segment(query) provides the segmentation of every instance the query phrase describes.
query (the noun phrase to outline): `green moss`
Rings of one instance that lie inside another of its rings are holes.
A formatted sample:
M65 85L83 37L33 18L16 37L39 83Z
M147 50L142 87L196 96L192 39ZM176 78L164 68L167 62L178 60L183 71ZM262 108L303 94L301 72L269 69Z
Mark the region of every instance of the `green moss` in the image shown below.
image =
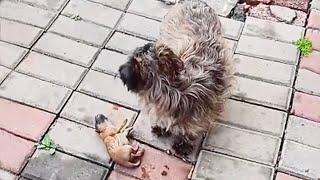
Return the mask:
M303 56L307 56L311 54L312 50L312 43L309 39L303 38L301 38L299 39L295 42L296 47L300 50L300 51L302 55Z

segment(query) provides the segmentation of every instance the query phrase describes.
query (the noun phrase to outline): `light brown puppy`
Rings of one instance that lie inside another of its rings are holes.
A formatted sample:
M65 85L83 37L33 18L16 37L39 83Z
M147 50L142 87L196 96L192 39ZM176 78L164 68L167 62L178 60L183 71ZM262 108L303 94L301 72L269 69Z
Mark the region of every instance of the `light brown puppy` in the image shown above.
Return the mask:
M123 166L131 168L139 166L141 162L140 159L144 152L144 149L138 147L134 147L131 145L129 145L129 142L127 138L128 132L129 134L132 129L132 127L126 128L125 127L127 120L119 127L114 126L111 122L108 121L108 118L101 114L100 114L95 117L95 127L100 136L105 144L109 155L112 160L117 163Z

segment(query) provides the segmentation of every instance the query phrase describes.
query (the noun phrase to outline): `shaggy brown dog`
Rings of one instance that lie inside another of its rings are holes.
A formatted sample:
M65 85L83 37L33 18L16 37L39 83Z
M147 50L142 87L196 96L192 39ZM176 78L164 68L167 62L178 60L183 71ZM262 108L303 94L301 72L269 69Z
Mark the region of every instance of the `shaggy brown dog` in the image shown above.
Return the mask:
M142 47L137 48L129 58L128 62L119 68L120 77L129 90L137 94L144 104L144 110L147 110L153 119L154 124L153 129L158 135L171 134L177 137L173 147L178 153L186 155L192 152L192 141L199 137L209 129L221 111L225 100L229 97L232 77L230 52L222 36L220 20L214 10L204 2L197 0L187 0L173 6L173 7L165 17L162 23L159 40L155 43L149 43Z
M108 121L108 118L101 114L100 114L95 117L95 126L96 130L100 133L100 136L105 144L109 155L112 160L117 163L123 166L131 168L136 167L140 165L140 159L144 152L145 151L137 146L135 149L133 146L129 145L129 142L127 138L128 133L133 129L131 128L133 127L124 129L126 124L126 120L120 127L116 127Z

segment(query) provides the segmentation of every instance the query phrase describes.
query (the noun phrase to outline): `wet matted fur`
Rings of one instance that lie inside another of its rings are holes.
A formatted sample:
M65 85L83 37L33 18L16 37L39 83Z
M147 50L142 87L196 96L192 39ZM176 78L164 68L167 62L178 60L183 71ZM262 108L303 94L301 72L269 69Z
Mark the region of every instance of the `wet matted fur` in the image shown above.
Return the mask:
M205 3L199 0L186 0L173 6L163 20L161 27L159 40L154 43L149 43L142 47L137 48L129 58L128 62L119 68L120 77L129 90L137 94L144 105L144 108L150 115L154 124L153 130L159 134L164 134L167 132L177 137L177 141L173 147L178 152L187 154L190 153L191 141L199 137L210 128L215 120L222 110L225 100L229 97L232 77L233 78L230 52L226 43L222 36L222 32L220 20L214 10Z

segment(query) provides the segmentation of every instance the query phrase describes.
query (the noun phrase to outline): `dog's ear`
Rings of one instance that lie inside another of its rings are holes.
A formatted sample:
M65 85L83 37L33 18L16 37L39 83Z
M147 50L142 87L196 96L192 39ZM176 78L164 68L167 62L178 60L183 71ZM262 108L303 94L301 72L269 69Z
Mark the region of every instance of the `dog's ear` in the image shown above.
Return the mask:
M184 66L183 61L176 55L174 53L171 49L165 46L161 45L156 47L156 53L158 60L158 62L159 70L163 73L167 75L171 75L175 76L176 75L181 71L183 70Z

